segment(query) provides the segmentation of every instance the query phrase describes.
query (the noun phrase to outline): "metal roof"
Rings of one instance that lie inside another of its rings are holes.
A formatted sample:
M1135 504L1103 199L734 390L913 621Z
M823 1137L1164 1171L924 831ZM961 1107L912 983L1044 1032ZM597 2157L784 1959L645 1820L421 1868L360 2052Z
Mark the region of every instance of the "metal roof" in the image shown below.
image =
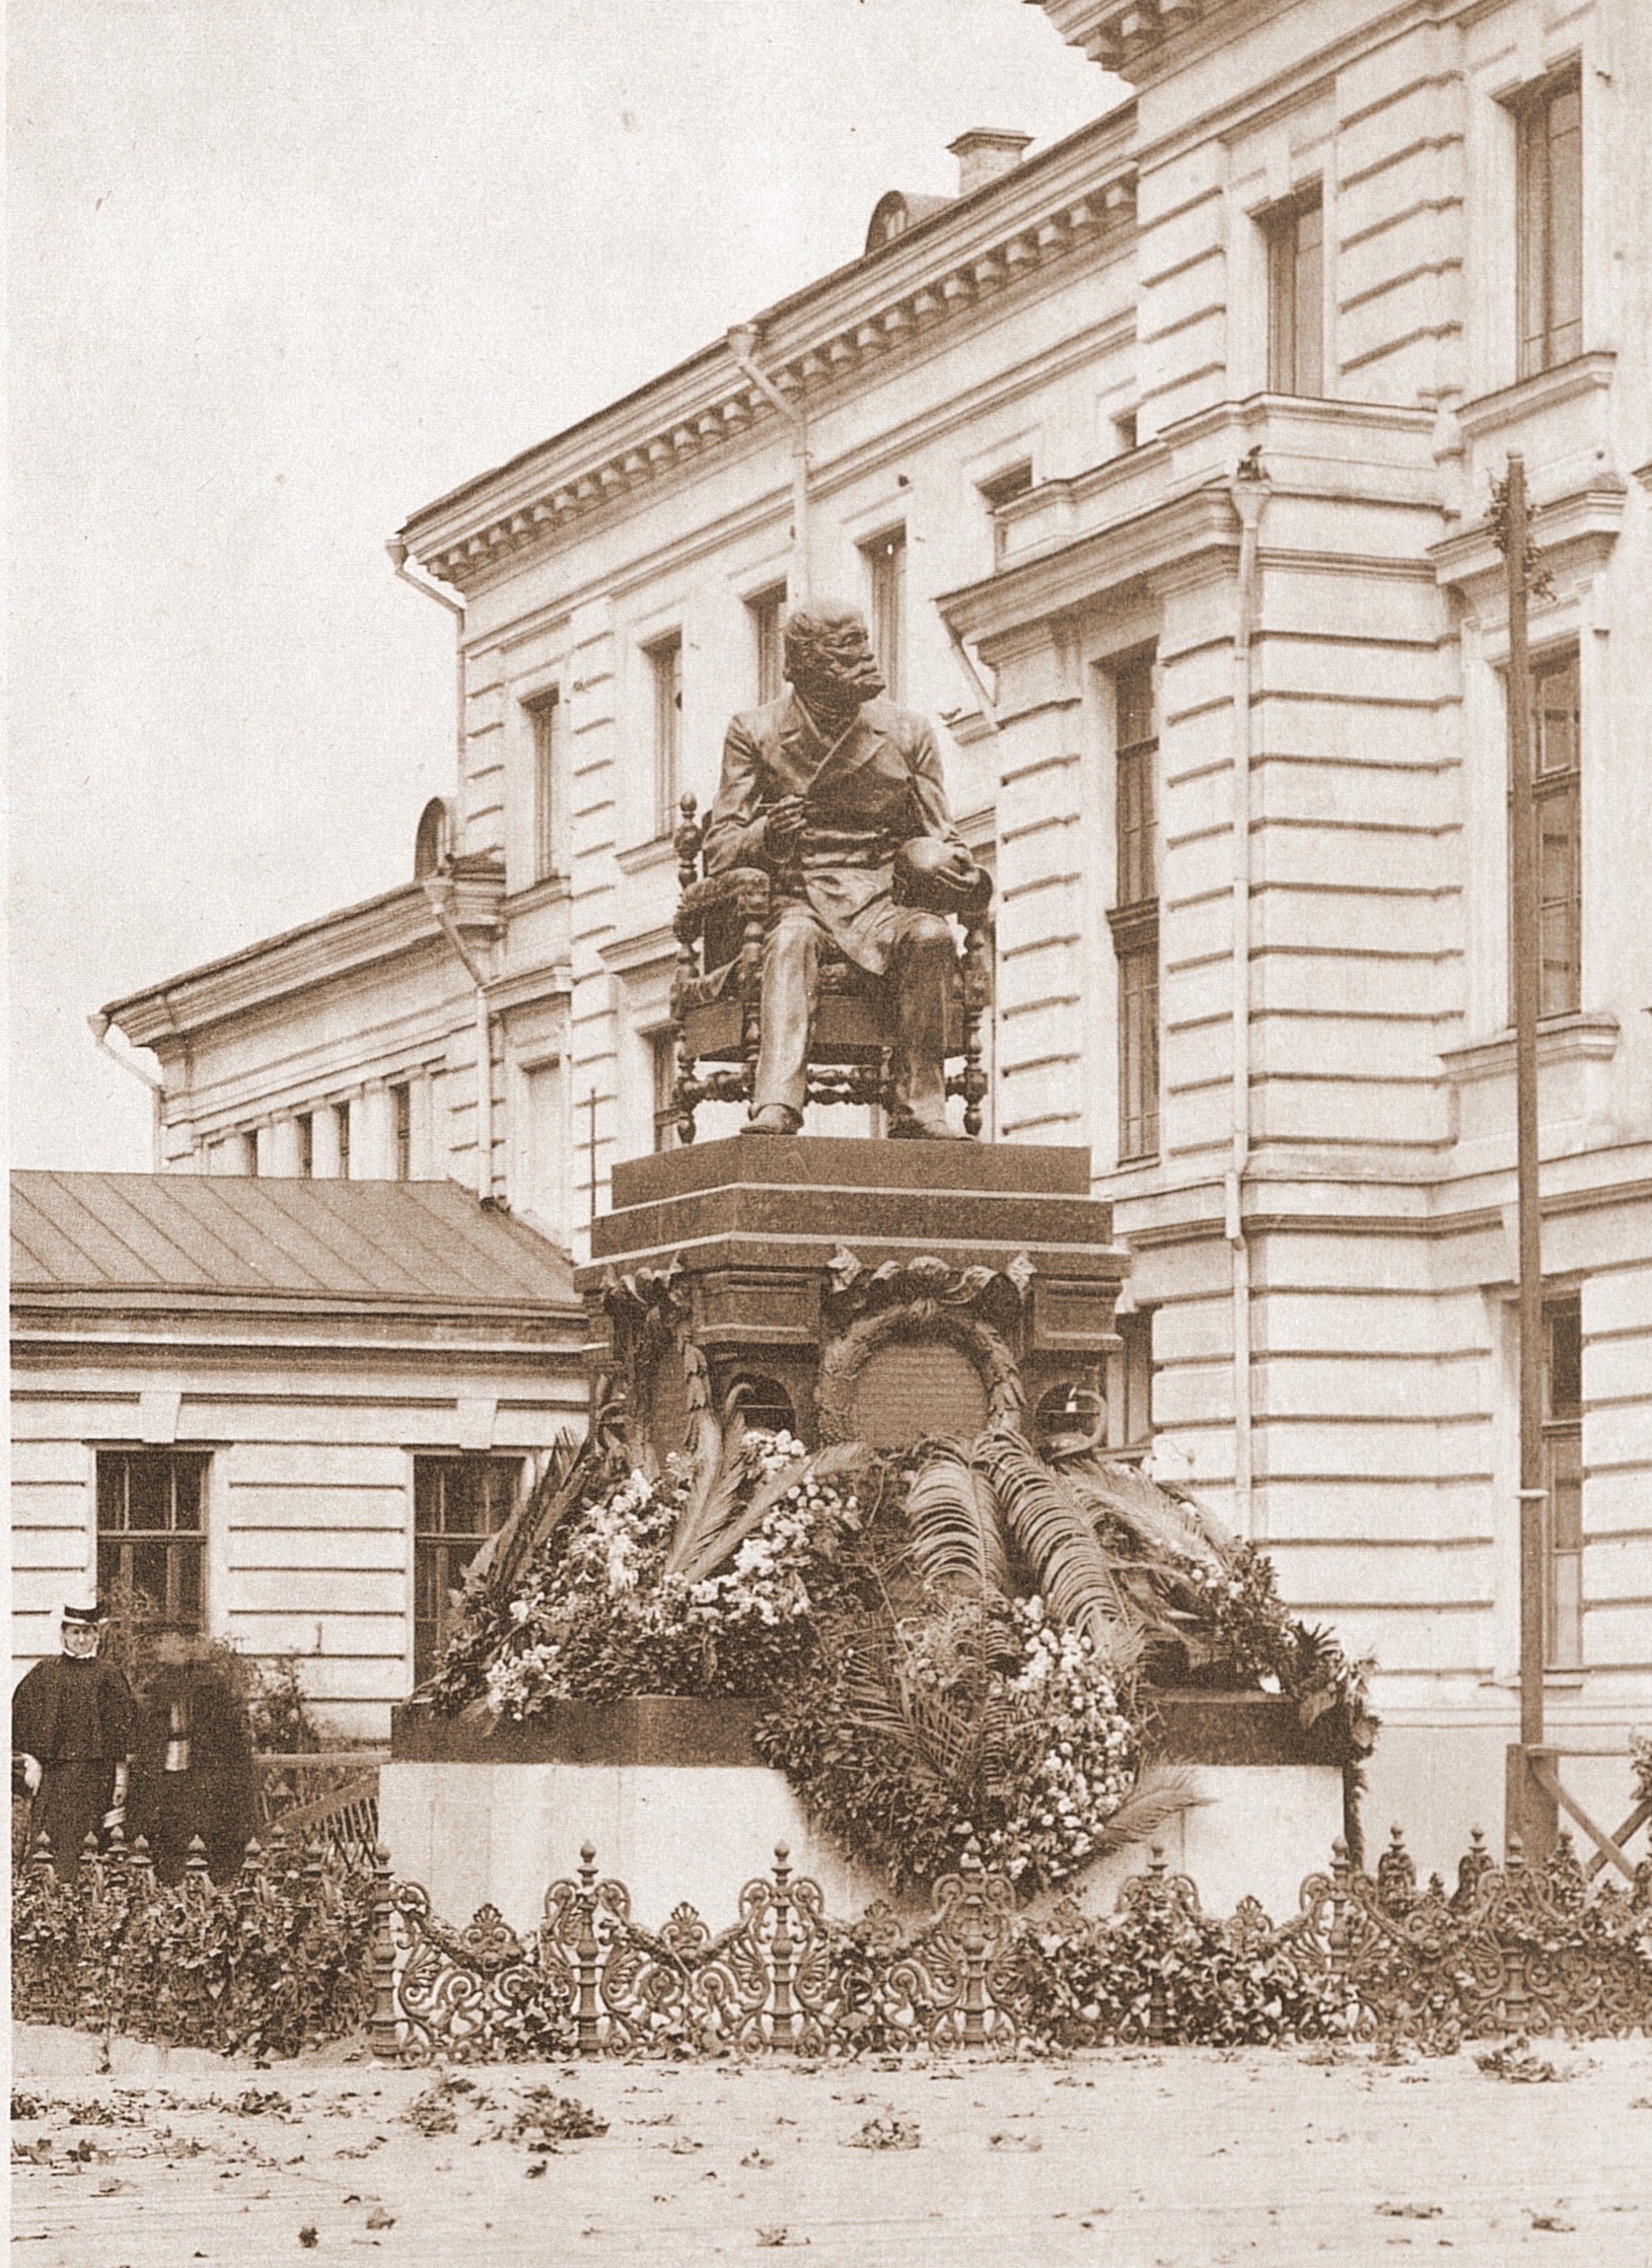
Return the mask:
M17 1170L12 1173L11 1242L13 1290L295 1297L334 1301L392 1301L466 1308L485 1305L577 1307L569 1256L538 1231L482 1205L453 1181L399 1182Z

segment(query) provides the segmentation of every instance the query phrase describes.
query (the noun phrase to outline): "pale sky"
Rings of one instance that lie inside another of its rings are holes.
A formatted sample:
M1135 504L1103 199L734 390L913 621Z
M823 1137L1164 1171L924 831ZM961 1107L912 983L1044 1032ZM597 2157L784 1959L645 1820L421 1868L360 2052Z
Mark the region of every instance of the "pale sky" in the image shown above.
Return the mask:
M1024 0L12 0L9 15L13 1163L140 1170L150 1164L148 1098L94 1048L84 1020L108 1000L406 879L418 809L452 784L452 619L392 577L383 542L413 509L596 408L856 251L884 189L951 190L950 141L971 125L1020 128L1047 144L1121 96Z

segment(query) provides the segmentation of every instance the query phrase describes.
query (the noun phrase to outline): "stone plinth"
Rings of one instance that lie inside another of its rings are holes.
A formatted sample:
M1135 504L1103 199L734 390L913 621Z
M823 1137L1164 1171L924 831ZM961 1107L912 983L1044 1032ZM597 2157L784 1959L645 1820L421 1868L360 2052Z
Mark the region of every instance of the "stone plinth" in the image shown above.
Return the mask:
M662 1698L608 1704L560 1703L528 1725L487 1730L489 1719L436 1719L422 1702L395 1711L392 1762L380 1768L380 1827L396 1877L424 1883L440 1916L459 1924L489 1902L520 1932L537 1923L547 1884L574 1872L582 1842L594 1842L602 1872L627 1883L637 1919L654 1928L686 1899L715 1930L735 1919L741 1885L768 1868L776 1841L788 1842L795 1871L820 1880L830 1913L849 1920L889 1889L875 1874L851 1864L815 1829L782 1774L755 1761L749 1739L760 1703ZM1245 1894L1255 1894L1277 1921L1295 1909L1301 1878L1326 1865L1342 1824L1342 1780L1337 1766L1312 1760L1314 1745L1297 1732L1290 1706L1258 1697L1166 1698L1160 1703L1156 1752L1185 1765L1204 1804L1165 1824L1158 1837L1171 1868L1193 1878L1207 1910L1226 1915ZM1144 1845L1103 1862L1060 1887L1091 1912L1111 1909L1122 1881L1149 1863ZM922 1896L894 1901L911 1914L926 1909Z
M661 1452L679 1447L689 1407L720 1407L732 1386L745 1382L755 1411L787 1413L803 1439L860 1437L893 1447L927 1432L969 1433L1001 1416L1034 1430L1039 1401L1058 1385L1099 1391L1102 1360L1117 1345L1113 1315L1126 1257L1113 1245L1111 1207L1091 1196L1086 1148L743 1136L632 1161L614 1168L612 1210L592 1225L593 1262L576 1278L587 1305L592 1375L623 1387L633 1432Z

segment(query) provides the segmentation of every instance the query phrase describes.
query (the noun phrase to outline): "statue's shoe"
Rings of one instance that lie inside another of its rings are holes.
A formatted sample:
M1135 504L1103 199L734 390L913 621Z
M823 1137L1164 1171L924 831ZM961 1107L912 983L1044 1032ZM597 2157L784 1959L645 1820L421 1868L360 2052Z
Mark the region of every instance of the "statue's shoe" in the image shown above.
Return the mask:
M930 1119L911 1116L895 1120L889 1127L888 1138L896 1139L970 1141L975 1138L950 1125L945 1119Z
M803 1123L800 1114L785 1105L768 1105L752 1112L742 1128L744 1134L777 1136L797 1136Z

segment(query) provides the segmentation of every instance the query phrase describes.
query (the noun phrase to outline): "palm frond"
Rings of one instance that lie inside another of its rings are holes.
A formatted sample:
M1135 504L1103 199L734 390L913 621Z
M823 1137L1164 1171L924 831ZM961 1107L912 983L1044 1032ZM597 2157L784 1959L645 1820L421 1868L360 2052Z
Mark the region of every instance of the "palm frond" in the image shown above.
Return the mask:
M985 1475L977 1469L967 1448L955 1441L939 1440L931 1444L906 1497L905 1512L912 1554L925 1579L938 1590L974 1594L1007 1590L1008 1571L997 1500Z
M1200 1793L1188 1772L1173 1766L1151 1765L1142 1772L1133 1791L1119 1805L1097 1839L1095 1857L1101 1859L1144 1842L1170 1819L1190 1809L1207 1806L1213 1799Z
M684 1547L680 1557L677 1535L665 1569L690 1586L712 1576L761 1523L789 1489L813 1479L834 1478L858 1466L869 1453L861 1444L833 1444L787 1463L758 1484L743 1503L737 1494L728 1500L719 1519L709 1505L701 1524L700 1539L691 1551Z
M1097 1655L1110 1663L1119 1645L1132 1643L1125 1634L1135 1632L1134 1651L1139 1655L1138 1618L1119 1580L1120 1561L1104 1546L1085 1506L1059 1474L1043 1464L1024 1439L1007 1431L990 1431L974 1444L973 1458L992 1486L1010 1537L1022 1555L1055 1618L1088 1636Z
M731 1411L727 1430L711 1409L701 1408L690 1413L687 1434L691 1472L688 1495L678 1518L662 1570L663 1577L674 1577L698 1556L707 1538L723 1529L736 1515L749 1471L744 1443L744 1427L737 1410Z
M566 1428L555 1437L534 1486L512 1512L502 1528L476 1552L467 1573L470 1582L501 1595L507 1595L516 1577L536 1549L546 1540L579 1498L585 1484L607 1454L601 1424L595 1423L584 1440Z
M1238 1544L1189 1493L1166 1489L1131 1466L1087 1453L1060 1461L1060 1475L1097 1516L1107 1516L1136 1536L1147 1553L1174 1554L1225 1570L1232 1563Z

